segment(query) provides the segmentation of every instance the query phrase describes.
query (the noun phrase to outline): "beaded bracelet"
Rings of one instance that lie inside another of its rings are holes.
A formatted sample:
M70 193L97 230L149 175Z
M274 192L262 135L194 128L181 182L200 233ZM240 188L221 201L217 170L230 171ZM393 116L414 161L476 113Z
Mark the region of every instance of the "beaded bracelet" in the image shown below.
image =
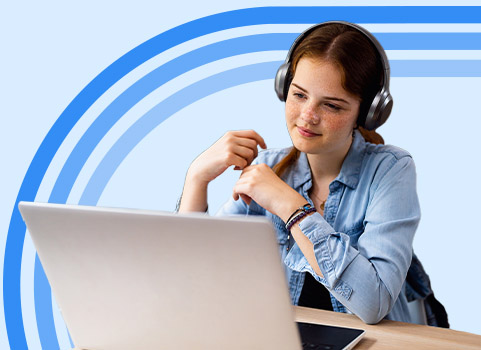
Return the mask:
M316 209L309 204L307 204L297 209L290 217L287 222L285 228L286 226L287 231L291 231L290 230L294 224L300 220L309 213L316 212Z

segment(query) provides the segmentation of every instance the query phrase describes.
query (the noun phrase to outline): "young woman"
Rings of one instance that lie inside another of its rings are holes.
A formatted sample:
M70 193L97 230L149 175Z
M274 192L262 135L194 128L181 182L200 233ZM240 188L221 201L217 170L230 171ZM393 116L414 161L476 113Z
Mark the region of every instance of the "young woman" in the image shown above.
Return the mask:
M373 131L367 131L363 126L372 129L383 123L389 114L392 103L388 90L389 68L385 54L378 42L363 28L344 22L327 22L308 29L294 44L284 65L276 76L277 93L285 102L285 117L293 147L286 149L274 149L258 152L258 147L266 148L263 138L253 130L228 132L194 161L188 170L178 212L207 211L207 185L231 166L243 171L233 189L232 198L221 208L219 215L243 214L250 215L265 215L271 219L276 229L293 304L354 313L366 323L376 323L384 318L411 322L404 291L406 276L411 263L413 238L420 218L420 211L416 189L416 176L414 163L409 153L397 147L382 145L382 138Z

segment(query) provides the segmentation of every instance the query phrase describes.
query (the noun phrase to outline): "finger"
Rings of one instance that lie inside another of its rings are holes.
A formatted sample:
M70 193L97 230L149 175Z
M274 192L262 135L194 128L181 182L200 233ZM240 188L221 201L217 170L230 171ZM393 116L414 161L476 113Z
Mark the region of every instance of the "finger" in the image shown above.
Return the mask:
M216 145L217 149L222 152L233 153L241 157L245 158L249 165L258 154L257 144L257 140L251 139L245 137L239 136L238 132L227 132L224 136Z
M267 147L264 140L258 133L253 130L241 130L233 132L234 135L242 137L249 138L255 140L260 147L264 149L268 148Z
M238 166L236 166L232 169L235 170L241 170L243 171L249 167L249 165L246 165L246 166L242 168ZM242 172L241 175L239 176L242 176Z
M252 198L245 194L241 192L238 192L236 188L238 186L235 186L233 190L233 195L232 195L235 201L236 199L236 201L240 198L248 205L250 205Z
M252 159L256 158L258 154L258 144L256 140L248 138L240 137L236 139L236 144L240 147L246 148L252 151L253 155Z
M258 170L264 165L265 165L264 163L260 163L260 164L249 165L244 168L242 172L241 176L253 171Z
M241 170L245 168L248 164L246 159L233 153L228 153L225 160L225 164L227 168L233 165L235 169Z
M248 164L246 165L250 165L256 156L257 154L257 150L254 151L253 149L247 147L241 146L231 146L229 147L229 151L240 157L244 158Z

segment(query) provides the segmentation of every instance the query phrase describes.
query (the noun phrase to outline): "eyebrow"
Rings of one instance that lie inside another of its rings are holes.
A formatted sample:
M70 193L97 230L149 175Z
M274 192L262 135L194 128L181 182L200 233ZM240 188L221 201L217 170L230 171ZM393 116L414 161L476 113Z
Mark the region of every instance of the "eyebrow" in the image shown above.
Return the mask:
M334 97L330 96L326 96L323 98L330 100L338 101L343 102L347 104L349 104L349 102L341 98ZM292 83L292 85L306 93L308 93L308 91L303 88L295 83Z

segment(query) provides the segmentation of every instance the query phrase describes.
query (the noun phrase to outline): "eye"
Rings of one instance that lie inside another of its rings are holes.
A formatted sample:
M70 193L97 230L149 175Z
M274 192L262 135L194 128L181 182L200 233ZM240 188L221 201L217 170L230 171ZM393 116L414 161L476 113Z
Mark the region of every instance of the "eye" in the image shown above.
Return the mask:
M304 99L305 97L305 95L299 92L294 92L293 95L294 96L299 99Z
M325 105L330 109L334 111L339 111L341 108L340 107L330 103L326 103Z

